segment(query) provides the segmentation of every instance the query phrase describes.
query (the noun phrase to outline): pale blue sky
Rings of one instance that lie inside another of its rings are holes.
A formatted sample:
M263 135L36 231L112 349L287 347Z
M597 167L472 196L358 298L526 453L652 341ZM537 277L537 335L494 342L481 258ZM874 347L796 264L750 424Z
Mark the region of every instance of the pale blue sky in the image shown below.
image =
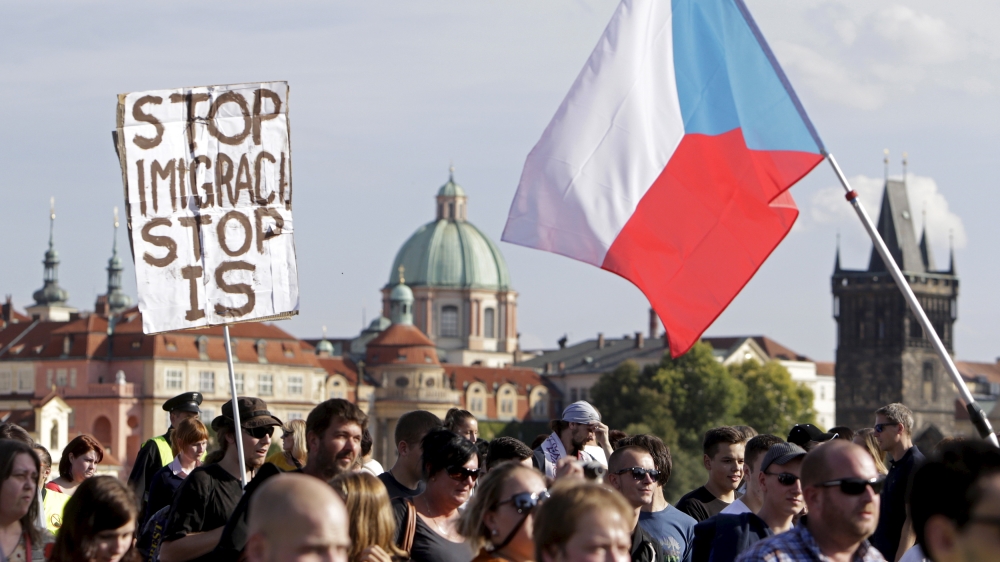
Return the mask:
M358 2L70 2L64 3L0 2L0 163L7 243L0 245L0 290L23 309L41 283L49 195L57 199L57 246L62 256L61 281L75 307L92 308L95 296L103 292L111 239L111 207L124 205L120 174L110 139L117 93L184 86L270 80L289 80L294 163L296 242L300 272L301 316L280 325L298 336L317 336L325 323L333 337L357 333L364 307L373 318L396 251L413 230L433 218L433 196L452 163L470 198L469 219L497 241L525 159L594 46L617 3L612 0L455 0ZM996 335L1000 192L993 166L1000 139L996 89L1000 86L1000 4L980 0L957 3L801 0L748 1L825 142L877 213L883 147L891 149L891 174L900 174L900 152L909 151L915 214L926 204L939 264L946 262L949 230L955 232L961 291L955 346L961 359L994 360L1000 353ZM841 232L844 266L864 267L870 248L825 163L792 190L802 212L796 228L708 333L714 335L765 334L814 359L831 359L836 345L829 286L836 235ZM645 329L648 304L638 290L612 274L548 253L502 244L520 300L519 325L525 347L551 346L566 332L572 342L604 333L615 336ZM135 295L130 262L125 287Z

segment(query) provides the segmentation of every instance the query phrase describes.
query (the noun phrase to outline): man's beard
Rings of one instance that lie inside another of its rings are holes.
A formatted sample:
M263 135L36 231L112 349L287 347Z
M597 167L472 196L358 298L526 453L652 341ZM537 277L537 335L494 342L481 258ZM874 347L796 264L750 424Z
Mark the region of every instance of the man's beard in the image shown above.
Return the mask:
M255 471L261 467L265 463L265 458L262 458L254 456L253 458L245 461L245 467L247 471Z
M341 451L338 455L334 456L330 454L324 441L320 441L315 457L317 461L318 467L317 471L325 481L329 482L341 474L350 470L353 463L347 465L347 467L341 467L337 461L344 458L349 458L353 455L350 450Z
M578 441L574 438L571 438L571 444L574 450L572 451L568 451L569 455L574 455L578 453L583 450L586 444L586 441Z

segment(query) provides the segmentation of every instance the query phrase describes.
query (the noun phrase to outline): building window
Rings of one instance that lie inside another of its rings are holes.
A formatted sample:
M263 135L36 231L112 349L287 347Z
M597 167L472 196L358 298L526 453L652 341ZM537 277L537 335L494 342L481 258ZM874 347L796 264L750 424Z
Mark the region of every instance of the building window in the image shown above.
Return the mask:
M303 377L300 375L292 375L288 377L288 390L289 394L300 395L303 393Z
M586 388L580 388L580 400L587 401L588 401L588 389Z
M30 369L19 370L18 390L22 392L34 392L34 371Z
M200 419L205 421L209 421L213 420L216 416L216 412L214 408L210 408L200 407Z
M338 379L333 379L331 385L330 398L334 399L346 399L346 385L342 381Z
M539 387L531 391L531 406L532 418L539 420L548 419L548 394L544 387Z
M203 393L215 393L215 373L211 371L201 371L199 374L199 390Z
M492 308L486 308L484 312L484 336L487 338L496 338L495 321L495 310Z
M575 402L578 401L578 392L577 388L571 388L570 391L570 398L571 402Z
M928 361L923 364L922 396L924 400L930 402L936 400L936 387L934 379L934 366L932 362Z
M499 406L500 414L510 416L515 413L515 401L516 395L510 388L506 388L502 391Z
M8 371L0 372L0 393L10 392L11 388L11 381L12 373ZM51 377L51 368L49 371Z
M485 417L486 413L485 404L485 394L481 385L477 384L470 388L467 394L467 400L468 410L479 418Z
M269 396L273 395L274 379L272 374L260 374L258 378L258 394L262 396Z
M441 319L441 337L459 337L458 323L459 315L457 306L445 306L442 308Z
M244 373L234 373L234 380L237 394L243 394L245 387L244 380L245 382L245 377Z
M165 370L165 389L183 389L183 371L179 370Z
M287 420L291 421L292 420L302 420L304 415L300 412L288 412L287 415Z
M55 383L57 387L63 387L67 385L68 379L68 373L67 369L56 369ZM19 388L20 390L24 390L23 388Z

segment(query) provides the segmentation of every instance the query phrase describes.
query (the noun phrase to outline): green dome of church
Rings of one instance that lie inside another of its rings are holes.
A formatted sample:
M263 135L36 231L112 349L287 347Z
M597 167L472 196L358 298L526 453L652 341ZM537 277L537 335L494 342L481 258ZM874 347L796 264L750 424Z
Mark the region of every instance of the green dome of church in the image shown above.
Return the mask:
M510 290L510 277L505 260L496 244L472 224L465 220L466 195L463 189L451 178L437 193L437 219L419 228L403 245L397 254L391 269L388 286L393 286L398 283L400 266L404 268L406 284L413 287L420 286L455 288L471 288L493 290Z

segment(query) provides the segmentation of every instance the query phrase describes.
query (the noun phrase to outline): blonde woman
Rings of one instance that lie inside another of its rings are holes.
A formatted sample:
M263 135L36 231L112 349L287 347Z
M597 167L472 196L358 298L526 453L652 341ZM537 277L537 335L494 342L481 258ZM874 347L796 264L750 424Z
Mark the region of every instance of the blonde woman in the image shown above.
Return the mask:
M386 488L377 477L365 471L343 473L331 482L332 486L345 502L350 520L349 534L351 539L351 548L348 559L352 562L386 562L408 558L406 553L394 545L397 527Z
M301 469L306 462L307 456L306 431L306 424L304 420L298 419L286 422L282 427L282 450L271 454L266 458L266 462L273 463L284 471L290 471Z
M866 449L871 455L875 463L878 472L883 475L887 474L888 470L885 464L885 453L881 450L873 428L864 428L857 431L852 440L856 444Z
M529 562L535 559L535 546L533 538L533 514L538 506L548 498L548 493L545 478L540 472L516 462L507 461L494 467L479 483L476 493L467 505L459 520L459 532L473 543L473 547L480 551L472 562Z
M630 556L633 510L620 493L604 485L588 481L575 480L557 484L552 490L550 498L536 511L533 531L537 562L630 562Z

